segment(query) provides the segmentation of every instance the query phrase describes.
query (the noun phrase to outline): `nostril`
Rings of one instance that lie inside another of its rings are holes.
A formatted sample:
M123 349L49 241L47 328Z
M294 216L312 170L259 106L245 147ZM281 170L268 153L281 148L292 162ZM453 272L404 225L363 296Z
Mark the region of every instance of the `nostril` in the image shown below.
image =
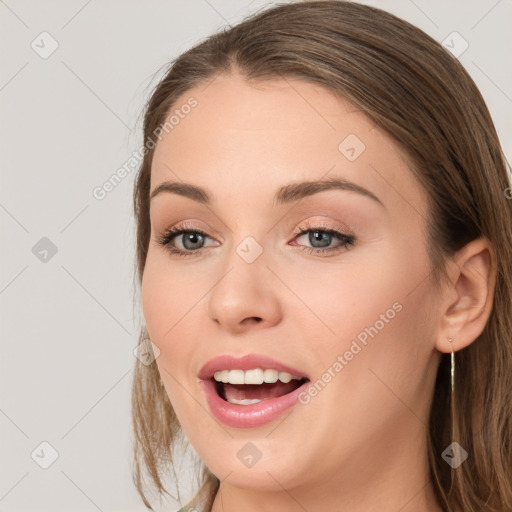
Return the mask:
M262 320L262 318L258 317L251 317L244 319L242 322L242 324L250 324L254 323L256 324L261 322Z

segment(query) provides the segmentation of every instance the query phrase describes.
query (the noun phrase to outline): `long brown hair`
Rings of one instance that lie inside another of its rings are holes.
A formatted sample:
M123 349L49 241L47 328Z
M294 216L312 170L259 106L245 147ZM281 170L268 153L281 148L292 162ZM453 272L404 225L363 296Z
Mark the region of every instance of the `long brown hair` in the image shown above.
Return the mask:
M457 59L424 32L393 15L376 8L340 0L294 2L267 9L230 28L207 38L175 59L147 103L144 120L144 138L149 148L137 175L133 198L137 229L137 276L141 284L150 236L149 201L151 162L158 131L182 94L222 73L239 72L248 79L261 80L293 77L321 85L356 105L378 126L394 138L411 161L411 169L426 191L429 200L428 231L428 250L432 265L433 282L439 284L444 275L446 259L473 239L484 236L496 252L497 278L491 314L483 333L470 346L458 352L454 401L450 400L449 355L443 355L438 371L428 430L430 473L438 501L444 511L463 510L467 512L512 510L512 206L505 194L509 184L505 160L490 114L477 87ZM146 366L136 360L133 385L134 481L144 502L150 509L142 474L144 468L159 494L166 492L161 478L173 462L173 442L181 437L181 429L161 383L156 363ZM208 511L220 481L203 465L203 484L191 506L202 501ZM470 456L454 470L440 456L454 437ZM456 411L453 432L451 422L452 408ZM148 337L143 328L139 339Z

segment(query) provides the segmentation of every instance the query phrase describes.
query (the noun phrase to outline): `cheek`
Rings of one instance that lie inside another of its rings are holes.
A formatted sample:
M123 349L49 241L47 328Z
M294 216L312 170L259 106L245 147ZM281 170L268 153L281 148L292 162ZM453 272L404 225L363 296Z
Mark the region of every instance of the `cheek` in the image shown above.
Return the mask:
M316 336L315 355L318 359L316 379L321 379L317 389L323 389L323 383L328 383L315 400L319 417L322 411L330 410L330 420L324 415L326 423L336 424L345 417L347 409L355 414L370 414L365 409L371 404L374 425L381 425L383 419L402 406L391 390L395 390L406 403L415 403L419 391L416 384L424 382L433 348L432 338L435 326L435 320L430 313L434 297L433 289L429 279L429 262L426 254L420 246L413 251L397 245L388 250L379 252L379 257L371 264L367 259L359 269L355 267L349 272L345 269L326 277L315 281L315 292L310 295L310 304L329 328L322 328L323 336ZM328 407L333 403L345 404L339 408ZM307 293L305 284L300 293Z
M184 390L192 391L190 387L196 376L192 372L191 363L194 359L195 346L192 340L199 340L201 335L199 320L205 313L204 309L205 303L200 300L204 293L203 287L187 278L183 278L184 272L178 273L161 260L150 258L149 253L144 272L141 291L143 312L149 337L160 350L156 363L165 385L167 393L181 424L187 424L187 414L182 413L191 405L186 403L189 396Z
M344 264L329 265L319 264L302 273L301 278L294 274L298 269L281 269L283 281L293 284L293 291L299 302L291 297L289 315L302 322L310 335L315 328L318 333L318 339L331 344L334 349L339 350L344 341L352 339L376 323L381 331L383 320L386 327L400 317L399 322L403 322L405 317L416 318L415 310L421 309L421 305L416 303L419 294L414 290L425 280L429 272L428 259L420 246L411 252L409 244L376 244L372 247L349 256ZM400 315L398 309L410 310L406 315Z
M190 347L190 343L177 343L178 340L185 340L184 336L189 337L194 336L194 320L201 308L200 300L205 291L198 281L184 277L184 272L178 273L161 257L152 257L149 252L143 276L141 293L143 312L149 336L161 351L161 356L156 362L162 361L167 367L169 362L182 359L178 352Z
M166 255L154 250L150 249L147 256L146 264L143 275L141 292L143 312L150 335L154 342L163 341L168 338L172 337L175 328L186 314L188 310L192 308L193 304L198 302L204 292L199 279L187 277L187 272L180 266L172 263Z
M165 333L172 325L176 302L176 294L170 293L168 276L162 273L149 254L143 276L141 293L142 299L142 306L145 320L149 335L153 342L161 349L161 342Z
M433 298L430 282L427 278L430 268L427 254L421 244L414 245L409 239L359 256L357 260L346 266L338 266L329 272L316 272L313 277L296 281L295 293L308 305L308 310L298 303L295 310L288 313L295 318L302 318L300 331L304 333L303 343L315 346L314 357L318 371L317 378L327 371L345 377L338 379L337 393L345 393L347 389L353 390L367 388L370 375L368 369L372 368L391 382L395 382L415 371L421 372L432 350L433 319L429 317ZM410 370L413 363L415 370Z

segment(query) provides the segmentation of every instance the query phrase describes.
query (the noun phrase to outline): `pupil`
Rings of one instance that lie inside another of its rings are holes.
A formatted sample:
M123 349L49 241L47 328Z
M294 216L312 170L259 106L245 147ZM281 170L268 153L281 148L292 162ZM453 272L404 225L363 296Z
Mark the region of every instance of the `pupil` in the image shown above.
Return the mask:
M327 233L320 231L313 231L312 233L311 231L309 238L309 242L315 247L324 247L329 245L330 239L330 235ZM322 245L318 246L314 246L317 241L320 241ZM321 234L319 237L317 235Z
M183 244L186 249L192 249L199 248L194 246L194 244L200 243L203 236L197 233L188 233L184 236L183 243ZM192 247L188 246L188 242L192 242Z

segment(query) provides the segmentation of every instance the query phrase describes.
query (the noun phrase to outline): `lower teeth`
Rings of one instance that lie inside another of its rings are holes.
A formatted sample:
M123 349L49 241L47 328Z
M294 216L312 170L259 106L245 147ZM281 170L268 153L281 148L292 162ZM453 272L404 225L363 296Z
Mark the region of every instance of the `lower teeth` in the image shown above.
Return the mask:
M262 401L263 400L255 399L245 399L239 400L232 398L226 400L228 401L228 402L233 404L244 405L250 405L258 403Z

